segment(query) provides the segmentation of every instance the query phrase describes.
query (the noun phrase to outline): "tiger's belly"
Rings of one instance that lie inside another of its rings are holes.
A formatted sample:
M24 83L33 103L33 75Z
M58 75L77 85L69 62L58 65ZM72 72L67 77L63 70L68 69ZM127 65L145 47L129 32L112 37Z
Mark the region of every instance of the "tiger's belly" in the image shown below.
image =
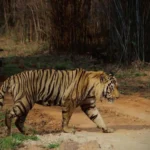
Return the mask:
M35 103L40 105L47 106L60 106L60 104L58 103L54 103L56 102L51 100L47 101L40 100Z

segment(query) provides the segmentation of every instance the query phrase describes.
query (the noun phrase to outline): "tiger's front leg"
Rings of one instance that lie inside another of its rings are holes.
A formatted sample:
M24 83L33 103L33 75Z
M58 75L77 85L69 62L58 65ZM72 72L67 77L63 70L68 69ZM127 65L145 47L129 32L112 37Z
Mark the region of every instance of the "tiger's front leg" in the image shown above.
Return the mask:
M114 132L114 130L110 128L107 128L101 115L95 105L95 101L88 100L88 103L84 103L81 107L81 108L88 117L96 124L98 128L103 129L101 130L105 133L110 133Z
M68 125L71 117L73 113L75 107L74 106L73 101L68 101L64 103L62 107L62 127L64 132L69 133L75 133L75 129L73 127L69 127Z

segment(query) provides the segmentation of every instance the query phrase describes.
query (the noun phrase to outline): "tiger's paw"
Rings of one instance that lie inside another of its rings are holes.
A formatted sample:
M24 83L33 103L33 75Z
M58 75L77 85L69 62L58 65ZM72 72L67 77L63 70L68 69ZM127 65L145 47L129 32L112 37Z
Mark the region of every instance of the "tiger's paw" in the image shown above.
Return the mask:
M24 130L26 131L22 132L22 134L26 135L30 135L30 132L28 130Z
M21 132L22 134L30 136L34 135L34 133L30 130L26 130L23 132Z
M67 126L63 127L63 131L66 133L75 133L76 131L74 127L70 127Z
M114 131L114 129L110 128L102 128L103 133L113 133Z
M37 134L37 131L31 127L29 126L25 126L27 127L21 128L23 130L19 130L22 134L27 135L32 135Z
M6 136L11 136L12 134L10 130L8 129L6 132Z

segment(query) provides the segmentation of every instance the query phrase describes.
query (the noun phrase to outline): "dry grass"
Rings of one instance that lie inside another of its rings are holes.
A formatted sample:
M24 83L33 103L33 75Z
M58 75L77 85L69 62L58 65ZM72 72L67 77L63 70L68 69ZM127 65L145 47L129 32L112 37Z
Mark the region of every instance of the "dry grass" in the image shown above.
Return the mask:
M74 56L66 54L61 55L59 54L55 54L51 55L47 53L45 54L48 50L47 48L48 46L46 43L42 45L41 44L33 43L24 44L22 43L17 43L12 40L8 38L0 38L0 48L4 49L4 51L0 52L0 57L4 57L3 66L3 75L8 76L15 74L22 71L27 70L43 68L67 69L83 68L87 70L107 70L107 68L110 68L110 65L114 68L112 64L101 64L97 62L89 56L78 55ZM144 64L140 70L139 70L133 66L129 66L125 68L120 68L116 75L119 81L121 93L126 94L130 94L139 92L143 97L149 98L150 96L150 65L146 65L145 67Z
M4 38L0 38L0 48L4 50L3 52L0 52L0 57L6 57L23 56L23 57L33 55L36 53L38 53L36 52L41 50L39 49L43 47L41 46L45 46L45 43L41 43L41 44L35 42L27 43L20 43L16 42L13 40L9 38L3 37Z

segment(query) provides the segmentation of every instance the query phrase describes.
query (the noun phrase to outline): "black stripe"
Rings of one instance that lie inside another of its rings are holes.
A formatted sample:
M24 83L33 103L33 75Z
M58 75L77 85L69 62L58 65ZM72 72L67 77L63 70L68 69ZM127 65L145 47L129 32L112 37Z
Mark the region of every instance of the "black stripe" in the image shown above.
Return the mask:
M20 83L20 89L18 90L23 91L24 91L25 82L24 79L23 72L20 77L20 81L21 85ZM22 93L23 95L23 92Z
M69 79L68 73L66 69L65 71L65 80L66 86L69 84L70 84ZM65 87L65 88L66 88L67 87Z
M61 81L62 81L63 84L64 77L64 73L65 72L61 71L62 77Z
M85 105L81 105L83 106L81 107L83 111L87 112L88 110L96 108L95 107L95 103L93 106L90 104L83 104Z
M14 86L12 90L12 92L13 94L16 86Z
M96 119L98 115L97 113L97 115L93 115L89 118L92 120Z
M48 91L46 95L49 95L50 89L52 85L52 82L54 85L54 81L53 81L55 74L55 72L54 72L50 82L49 84ZM46 101L45 99L44 101Z
M66 70L68 78L68 84L70 82L70 78L68 70L67 72Z
M71 71L71 82L73 79L73 71Z
M3 106L3 104L4 103L0 102L0 105Z
M74 77L75 79L78 73L78 69L76 69L75 73L75 77Z
M40 95L40 98L43 100L45 96L44 92L46 88L46 84L48 81L48 70L46 70L46 75L44 83L45 86L43 88Z
M38 94L40 92L43 79L43 72L39 72L41 73L40 76L39 83L40 87L38 91Z
M53 86L50 93L44 101L45 101L45 102L49 100L53 93L54 89L54 84L53 82ZM48 93L50 90L49 88ZM51 85L51 84L50 83L50 85ZM49 87L50 89L50 86Z
M62 80L64 84L64 88L65 90L68 85L66 83L66 78L64 70L62 73L63 73L63 77Z
M61 74L60 79L60 84L62 88L63 82L64 75L62 71L59 73Z
M57 85L59 80L59 71L57 71L55 75L56 77L55 81L55 85Z
M39 82L39 78L40 74L39 75L39 70L36 70L37 75L35 83L37 84L35 84L36 92L37 94L38 92L38 86L37 86Z
M16 75L12 76L13 83L15 83L15 76Z
M23 92L18 99L15 99L15 102L17 102L17 101L22 99L24 96Z
M13 111L16 116L19 117L21 114L22 110L19 105L15 105L17 106L13 107ZM18 108L20 112L18 114L15 109L17 107Z
M63 109L62 113L68 113L68 111L64 110Z
M36 95L37 97L36 92L35 88L36 90L35 85L36 73L36 71L35 71L31 74L33 74L33 77L32 82L33 80L32 86L33 96L32 94L33 98L33 101L36 101Z
M17 87L18 85L17 89L18 89L16 93L15 97L19 94L20 90L19 91L20 87L20 83L21 84L19 80L19 75L16 75L16 79L18 82Z
M89 96L86 98L93 98L94 100L95 96Z
M4 94L3 96L0 92L0 99L4 99Z
M83 98L85 98L85 96L87 96L87 95L85 95L88 87L88 83L81 90L83 91L81 93L82 93L81 98L83 99ZM83 97L84 96L84 97Z
M37 86L39 79L39 73L36 69L37 72L35 73L37 73L36 82L35 81L36 85L36 94L38 91L37 87L39 86Z
M26 107L23 103L22 101L19 101L24 110L23 110L26 115L27 111Z
M12 76L13 83L15 84L16 83L15 78L15 76ZM15 87L15 85L13 89L12 88L12 93L14 93Z
M35 72L31 71L30 76L29 75L28 79L30 82L30 86L29 84L30 88L30 92L32 95L33 97L34 95L33 91L34 93L33 83L33 73Z
M1 86L1 90L4 94L5 92L5 87L6 89L5 83ZM1 95L2 95L2 94L1 93Z
M62 80L63 74L60 70L60 74L62 74L58 76L59 78L59 83L56 83L60 85L59 86L57 90L57 95L54 101L54 105L59 104L60 106L59 98L58 100L60 93L63 82L63 78Z
M26 94L28 94L32 95L31 86L32 83L30 82L29 77L29 75L26 81Z
M76 86L74 88L76 88L76 95L77 97L76 96L77 99L82 98L80 96L82 95L79 95L80 91L78 91L78 87L81 79L84 73L85 72L81 72L81 73ZM74 90L75 90L75 89L74 89Z
M13 106L13 111L16 117L20 117L19 116L16 112ZM18 106L19 110L21 109L19 108Z
M22 74L18 74L17 76L18 80L18 83L21 84L22 83L22 79L21 78Z
M58 92L56 97L54 101L54 105L56 105L58 101L58 99L60 92L60 90L61 84L58 89Z
M43 78L44 82L43 80L44 83L43 88L39 94L39 95L41 98L43 93L44 93L46 86L45 87L48 77L48 72L46 70L46 75L44 79Z
M29 71L26 71L26 75L25 73L27 80L29 77Z
M93 90L94 86L95 85L93 85L88 92L87 96L91 94L89 93Z
M19 105L17 105L21 113L21 114L25 114L25 113L21 108Z
M32 107L32 101L31 103L32 100L30 96L26 95L26 99L30 107L31 110Z

